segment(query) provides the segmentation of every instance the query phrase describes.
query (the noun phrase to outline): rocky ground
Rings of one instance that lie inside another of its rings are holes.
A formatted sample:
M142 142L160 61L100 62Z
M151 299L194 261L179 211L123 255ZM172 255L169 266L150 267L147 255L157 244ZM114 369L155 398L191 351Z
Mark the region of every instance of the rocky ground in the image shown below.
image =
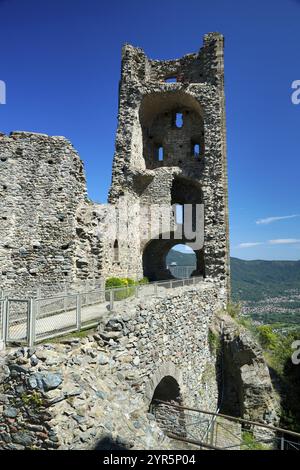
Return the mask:
M148 414L141 396L133 393L129 378L120 373L111 374L112 359L100 335L96 333L83 338L69 338L58 344L46 344L33 348L22 348L11 351L8 357L1 356L1 371L0 382L2 390L0 397L0 413L2 417L0 424L0 448L5 449L79 449L104 448L165 449L172 448L170 441L157 426L153 415Z

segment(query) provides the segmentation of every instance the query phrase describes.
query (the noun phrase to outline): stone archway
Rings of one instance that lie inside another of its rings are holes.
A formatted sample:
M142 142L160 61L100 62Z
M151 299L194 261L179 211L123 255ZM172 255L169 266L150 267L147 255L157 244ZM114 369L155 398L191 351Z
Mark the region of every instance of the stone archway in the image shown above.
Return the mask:
M174 277L168 268L166 268L166 258L171 248L179 244L180 243L189 245L184 241L173 238L167 239L156 239L150 240L143 250L143 274L151 281L174 279ZM204 251L203 249L195 251L197 264L195 271L192 272L192 276L204 276Z
M180 436L185 436L186 434L185 415L183 410L177 409L171 405L183 405L183 399L180 386L181 380L181 374L176 369L173 363L167 363L162 365L153 377L146 388L146 395L150 403L149 408L149 412L153 414L159 426L164 432L174 434Z

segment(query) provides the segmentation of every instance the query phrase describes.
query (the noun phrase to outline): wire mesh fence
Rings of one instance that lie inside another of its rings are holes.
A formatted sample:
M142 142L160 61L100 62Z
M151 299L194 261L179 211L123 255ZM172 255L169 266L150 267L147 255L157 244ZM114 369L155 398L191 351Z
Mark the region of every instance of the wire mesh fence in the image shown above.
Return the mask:
M34 303L35 309L35 332L34 336L36 341L58 334L62 334L67 331L75 331L77 328L77 322L78 310L77 308L78 296L76 294L57 297L50 299L36 299Z
M186 279L174 279L143 284L134 284L123 287L106 289L97 287L94 281L92 290L81 290L49 295L41 295L41 290L31 298L0 298L0 319L1 333L5 343L14 342L25 342L32 345L36 342L64 334L68 332L78 331L83 327L96 325L102 317L115 309L121 302L136 298L158 297L166 295L169 289L194 285L204 280L195 277ZM102 280L97 286L103 285Z
M194 270L196 269L196 265L181 266L179 265L169 265L168 268L172 275L173 276L176 278L183 279L189 278Z
M4 332L5 337L8 342L27 342L28 340L29 319L30 315L30 303L31 303L29 299L7 299L6 305L3 309L3 313L5 312L7 317L4 321L5 325Z

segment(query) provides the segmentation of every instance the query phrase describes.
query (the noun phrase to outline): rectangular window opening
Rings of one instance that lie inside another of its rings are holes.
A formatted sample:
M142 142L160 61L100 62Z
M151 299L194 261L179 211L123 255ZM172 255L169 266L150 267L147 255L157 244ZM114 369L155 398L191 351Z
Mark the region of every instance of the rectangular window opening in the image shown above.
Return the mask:
M181 113L176 113L175 124L177 128L182 128L183 124L183 114Z
M175 207L175 222L178 224L183 224L183 205L179 204L176 204Z

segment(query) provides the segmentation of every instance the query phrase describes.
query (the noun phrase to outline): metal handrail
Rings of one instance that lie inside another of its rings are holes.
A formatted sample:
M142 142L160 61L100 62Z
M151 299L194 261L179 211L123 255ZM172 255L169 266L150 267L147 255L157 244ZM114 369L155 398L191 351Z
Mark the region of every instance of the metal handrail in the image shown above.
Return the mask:
M155 401L179 409L196 412L223 418L233 421L248 424L254 426L265 428L270 430L295 436L295 437L300 438L300 433L299 433L282 428L277 427L260 423L242 418L235 417L228 415L223 414L195 408L186 407L161 400L156 399Z

